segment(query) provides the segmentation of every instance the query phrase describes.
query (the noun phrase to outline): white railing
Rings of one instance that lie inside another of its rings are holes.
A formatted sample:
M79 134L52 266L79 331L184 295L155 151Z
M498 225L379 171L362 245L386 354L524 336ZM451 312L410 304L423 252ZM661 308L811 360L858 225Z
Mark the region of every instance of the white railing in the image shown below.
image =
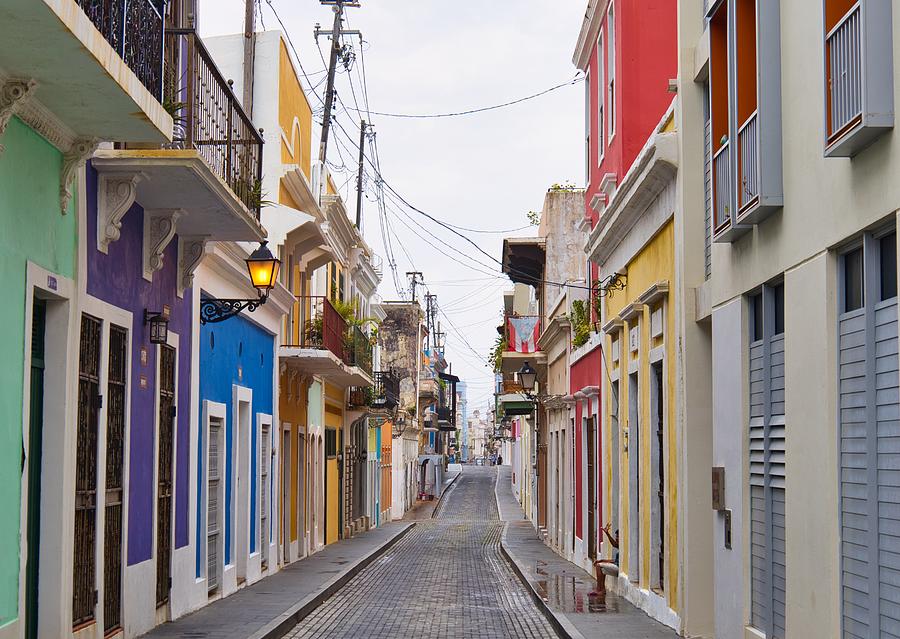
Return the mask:
M729 222L731 218L730 206L732 189L730 165L731 159L730 143L726 141L716 153L713 158L714 194L714 230L718 231L721 227Z
M861 21L860 6L858 2L826 36L826 48L828 55L828 86L830 101L830 117L829 138L841 133L843 129L862 113L861 44Z
M758 135L758 123L757 112L754 112L741 127L738 134L738 140L740 164L740 200L738 204L740 210L755 200L759 194L759 171L758 154L759 150Z

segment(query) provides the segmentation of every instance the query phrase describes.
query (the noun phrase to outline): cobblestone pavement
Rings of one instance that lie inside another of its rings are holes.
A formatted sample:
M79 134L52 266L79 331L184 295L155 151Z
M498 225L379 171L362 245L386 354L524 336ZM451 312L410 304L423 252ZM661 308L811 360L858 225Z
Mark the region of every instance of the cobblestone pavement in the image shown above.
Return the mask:
M499 541L503 526L498 515L494 491L495 474L494 468L467 467L439 504L433 521L420 523L389 551L360 573L285 636L291 639L338 637L357 637L395 639L410 637L461 638L552 638L556 635L500 553Z

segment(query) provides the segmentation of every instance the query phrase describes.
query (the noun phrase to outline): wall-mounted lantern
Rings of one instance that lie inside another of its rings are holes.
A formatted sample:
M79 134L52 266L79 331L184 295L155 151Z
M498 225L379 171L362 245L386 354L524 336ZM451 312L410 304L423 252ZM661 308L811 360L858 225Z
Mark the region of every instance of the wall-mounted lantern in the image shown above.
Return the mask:
M232 299L202 298L200 305L200 318L201 324L220 322L236 315L245 309L252 312L265 303L271 290L275 287L280 266L280 260L274 257L267 247L267 241L262 241L257 249L245 260L252 284L258 292L258 299Z
M518 372L519 379L523 389L524 393L529 399L534 400L534 396L532 393L537 380L537 371L530 366L529 362L526 361Z
M150 342L153 344L167 344L169 316L167 307L162 311L154 311L144 310L144 326L149 324L150 330Z

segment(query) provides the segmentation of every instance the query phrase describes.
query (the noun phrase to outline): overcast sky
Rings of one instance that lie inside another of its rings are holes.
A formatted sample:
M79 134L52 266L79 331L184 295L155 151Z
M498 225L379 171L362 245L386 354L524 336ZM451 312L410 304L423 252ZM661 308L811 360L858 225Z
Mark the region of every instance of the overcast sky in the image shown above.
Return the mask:
M474 0L361 0L361 7L347 9L348 28L361 30L370 110L391 113L447 113L498 104L539 92L573 78L577 74L571 60L587 0L520 0L513 2ZM527 226L526 212L541 209L546 188L556 182L583 183L584 84L575 84L521 104L481 114L441 119L396 119L373 115L382 173L386 182L411 204L445 222L472 229L495 230ZM442 316L442 329L448 333L446 354L454 372L469 384L469 410L487 407L492 393L492 375L484 362L501 322L502 290L512 287L495 263L470 244L405 207L390 201L387 215L397 271L404 284L406 271L422 270L427 286L454 327ZM316 0L271 0L298 52L302 64L314 85L324 78L324 66L312 34L316 22L330 29L334 14ZM235 33L243 29L244 0L200 0L199 25L202 37ZM376 202L368 198L364 205L363 231L369 244L385 259L385 275L379 291L385 300L398 299L385 250ZM355 106L349 80L351 76L361 106L359 39L347 37L357 53L357 67L338 75L336 87L343 104ZM357 160L347 137L338 131L329 144L329 162L355 170ZM499 260L503 235L534 235L535 228L504 234L461 232ZM332 170L351 211L355 209L355 178ZM339 106L337 118L352 139L358 137L359 114ZM267 30L281 29L267 0L261 0L262 18ZM320 39L327 60L329 40ZM367 191L374 193L374 184L367 179ZM324 95L324 82L315 91Z

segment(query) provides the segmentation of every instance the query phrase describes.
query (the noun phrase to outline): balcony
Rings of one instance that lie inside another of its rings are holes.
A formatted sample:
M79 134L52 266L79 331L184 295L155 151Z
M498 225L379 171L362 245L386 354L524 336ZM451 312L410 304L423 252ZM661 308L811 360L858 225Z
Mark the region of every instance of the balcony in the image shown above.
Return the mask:
M870 144L886 130L893 127L893 72L890 60L892 54L891 3L860 0L841 16L845 5L834 0L825 0L825 89L826 113L825 156L851 157Z
M104 219L99 226L101 230L116 226L121 207L119 193L128 192L146 209L178 212L177 229L179 235L226 241L259 240L266 236L260 222L263 139L241 107L229 84L221 74L198 36L192 30L170 29L165 36L165 73L163 81L164 104L176 115L172 143L157 147L129 143L114 150L98 151L93 163L101 175L99 210ZM97 238L101 245L116 240L115 233Z
M288 367L302 374L321 376L339 385L363 387L372 385L373 381L370 376L371 364L368 371L356 365L351 349L347 349L349 333L347 323L326 297L297 297L288 320L286 338L289 343L280 347L280 358Z
M536 368L539 363L546 362L546 356L539 347L538 342L542 326L541 318L536 316L507 315L504 322L504 335L506 343L506 347L501 357L502 362L501 371L507 374L512 374L518 371L526 361Z
M373 348L369 337L357 326L353 326L348 328L345 334L345 354L344 361L349 365L358 367L370 377L374 374L372 370L373 360Z
M374 381L373 406L380 407L392 410L399 405L400 391L400 377L392 370L375 372L374 377Z
M7 26L0 41L0 88L7 82L22 82L28 87L14 107L14 112L64 152L79 138L138 142L163 143L171 139L173 120L161 103L161 83L163 68L163 19L157 2L150 0L4 0L0 5L0 23Z

